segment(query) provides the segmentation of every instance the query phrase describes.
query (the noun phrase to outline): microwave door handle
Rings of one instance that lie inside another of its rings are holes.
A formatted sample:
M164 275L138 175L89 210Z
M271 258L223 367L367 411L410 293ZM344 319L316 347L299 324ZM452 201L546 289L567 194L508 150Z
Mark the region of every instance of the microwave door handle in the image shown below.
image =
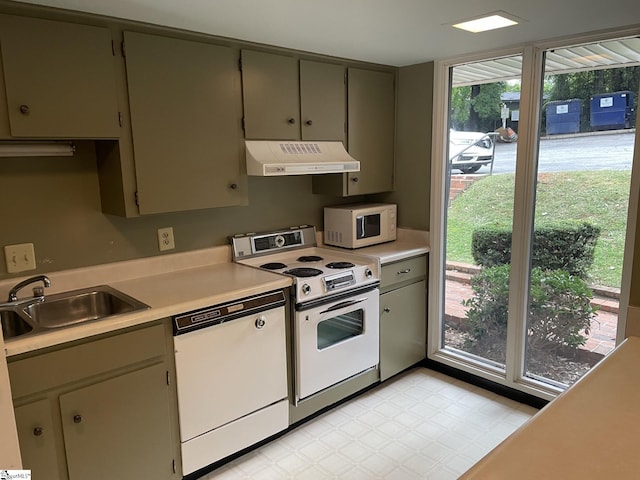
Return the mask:
M360 298L362 299L351 300L342 302L332 306L325 310L319 313L322 314L331 312L345 308L365 301L369 298Z
M360 231L360 235L355 236L359 239L361 238L365 238L365 215L356 217L356 221L358 225L358 227Z

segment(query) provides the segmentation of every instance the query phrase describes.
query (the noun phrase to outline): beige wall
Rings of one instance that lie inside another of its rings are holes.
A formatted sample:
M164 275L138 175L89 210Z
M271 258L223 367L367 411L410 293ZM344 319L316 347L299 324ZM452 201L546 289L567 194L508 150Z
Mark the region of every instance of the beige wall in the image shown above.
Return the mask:
M399 68L397 88L396 162L395 177L395 192L381 196L383 201L398 203L398 224L404 227L429 231L431 143L433 96L433 62Z

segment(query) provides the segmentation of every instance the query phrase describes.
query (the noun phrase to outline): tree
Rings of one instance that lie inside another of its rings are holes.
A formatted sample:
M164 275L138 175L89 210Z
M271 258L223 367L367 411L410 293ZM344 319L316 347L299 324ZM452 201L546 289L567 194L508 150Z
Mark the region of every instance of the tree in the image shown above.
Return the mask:
M465 124L468 120L471 107L471 87L467 86L457 87L451 89L450 110L451 108L450 116L451 128L458 130L463 130Z
M452 88L450 105L451 109L450 115L452 128L460 130L475 131L491 131L495 129L496 123L500 118L501 101L500 94L506 91L506 82L497 82L495 83L457 87Z

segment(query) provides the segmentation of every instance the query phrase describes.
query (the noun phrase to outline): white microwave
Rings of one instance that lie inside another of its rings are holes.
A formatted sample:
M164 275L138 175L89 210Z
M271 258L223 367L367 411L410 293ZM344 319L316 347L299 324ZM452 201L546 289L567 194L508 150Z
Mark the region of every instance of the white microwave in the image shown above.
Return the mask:
M324 208L324 244L353 249L396 240L396 226L397 204L352 204Z

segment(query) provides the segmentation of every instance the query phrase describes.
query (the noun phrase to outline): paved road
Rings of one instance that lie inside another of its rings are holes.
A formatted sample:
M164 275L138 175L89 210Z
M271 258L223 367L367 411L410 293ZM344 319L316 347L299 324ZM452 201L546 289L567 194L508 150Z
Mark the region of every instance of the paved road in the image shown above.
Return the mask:
M582 170L631 170L634 145L634 133L611 133L613 134L582 135L560 138L548 137L540 141L539 172L571 171ZM515 171L515 159L517 144L496 143L493 173L511 173ZM489 166L480 168L477 174L488 174Z

